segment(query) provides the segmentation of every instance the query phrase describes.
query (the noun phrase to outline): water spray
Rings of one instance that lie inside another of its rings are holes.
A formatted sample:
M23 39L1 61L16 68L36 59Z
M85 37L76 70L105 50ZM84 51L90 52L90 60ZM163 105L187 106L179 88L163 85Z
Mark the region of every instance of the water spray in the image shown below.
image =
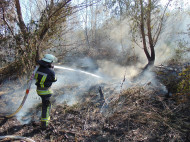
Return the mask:
M60 69L67 70L75 72L83 73L84 74L89 75L93 77L99 78L103 78L102 77L92 73L81 70L78 70L71 68L59 66L54 66L54 68Z
M37 70L38 70L39 66L36 66L36 67L31 76L30 79L27 84L27 88L25 94L25 95L20 105L17 110L13 113L9 115L4 116L5 118L9 118L14 116L15 115L20 111L24 104L28 96L32 83L34 77ZM92 76L92 77L101 78L103 78L95 74L80 70L70 68L66 67L59 66L55 66L55 68L67 70L75 72L77 72Z

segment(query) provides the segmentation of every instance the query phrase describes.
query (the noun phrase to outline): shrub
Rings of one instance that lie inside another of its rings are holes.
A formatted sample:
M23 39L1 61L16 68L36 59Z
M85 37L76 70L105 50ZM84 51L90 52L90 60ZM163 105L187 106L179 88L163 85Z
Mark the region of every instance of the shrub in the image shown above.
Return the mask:
M190 66L188 66L188 67L184 69L180 74L179 72L179 76L181 76L181 80L178 84L177 87L177 91L176 95L175 95L178 102L180 103L184 103L190 101Z

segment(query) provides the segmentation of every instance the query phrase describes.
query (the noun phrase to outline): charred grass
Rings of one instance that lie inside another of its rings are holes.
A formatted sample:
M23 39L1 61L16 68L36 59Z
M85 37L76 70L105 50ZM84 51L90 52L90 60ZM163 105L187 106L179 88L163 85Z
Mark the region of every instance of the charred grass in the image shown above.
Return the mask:
M51 114L51 121L48 128L46 130L42 130L39 124L35 122L23 125L15 118L7 119L0 118L0 136L5 135L18 135L31 138L36 141L50 141L54 142L67 141L73 141L77 142L82 141L87 142L94 141L92 142L123 141L145 141L149 142L156 141L190 141L189 131L190 133L190 112L188 103L178 104L171 98L165 98L164 94L157 94L157 91L147 86L141 87L133 87L116 94L112 94L104 100L100 99L96 92L86 92L83 97L84 99L79 103L69 107L67 104L54 105Z

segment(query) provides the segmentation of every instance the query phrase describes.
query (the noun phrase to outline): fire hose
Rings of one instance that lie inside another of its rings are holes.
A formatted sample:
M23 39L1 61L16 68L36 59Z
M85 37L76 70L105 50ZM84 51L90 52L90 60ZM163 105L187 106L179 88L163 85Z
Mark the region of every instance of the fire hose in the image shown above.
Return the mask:
M0 140L3 139L11 139L24 140L30 142L35 142L35 141L29 138L20 136L8 135L6 136L0 136Z
M10 118L17 114L21 109L23 106L28 96L32 83L34 77L37 70L38 70L39 66L36 66L36 67L31 76L27 84L27 88L25 94L25 95L20 105L17 110L13 113L4 117L9 118Z

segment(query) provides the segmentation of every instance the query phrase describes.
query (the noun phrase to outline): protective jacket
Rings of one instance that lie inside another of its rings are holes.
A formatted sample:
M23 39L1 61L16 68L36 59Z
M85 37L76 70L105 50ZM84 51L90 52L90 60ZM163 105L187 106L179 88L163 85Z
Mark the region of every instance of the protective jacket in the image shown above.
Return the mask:
M38 63L40 66L35 75L36 81L36 86L39 88L47 88L51 87L52 83L57 81L56 76L55 78L55 73L51 67L51 64L48 63L41 60L39 61L38 62Z
M52 94L52 90L51 92L50 88L52 84L52 83L57 81L55 77L55 73L52 68L51 63L46 62L42 60L38 61L38 63L40 66L35 75L37 89L37 93L42 99L42 109L41 122L42 128L46 128L50 120L50 116L51 106L50 98Z

